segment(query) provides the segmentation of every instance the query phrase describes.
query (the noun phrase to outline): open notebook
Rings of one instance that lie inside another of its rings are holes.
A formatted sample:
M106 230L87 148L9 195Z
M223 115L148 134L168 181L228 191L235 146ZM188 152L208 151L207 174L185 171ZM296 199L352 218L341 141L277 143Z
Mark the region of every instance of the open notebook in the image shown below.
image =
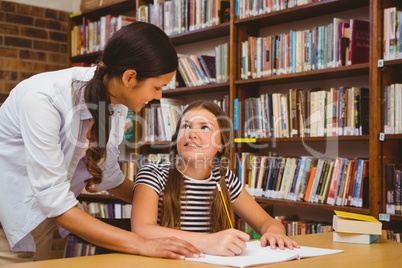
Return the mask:
M286 248L285 250L276 249L272 249L269 247L260 247L260 241L252 241L246 243L247 245L246 249L238 256L229 257L210 255L206 254L204 258L186 258L186 260L221 265L240 267L244 267L265 264L280 262L296 259L339 253L343 252L343 250L338 250L318 248L302 246L298 249L291 250Z

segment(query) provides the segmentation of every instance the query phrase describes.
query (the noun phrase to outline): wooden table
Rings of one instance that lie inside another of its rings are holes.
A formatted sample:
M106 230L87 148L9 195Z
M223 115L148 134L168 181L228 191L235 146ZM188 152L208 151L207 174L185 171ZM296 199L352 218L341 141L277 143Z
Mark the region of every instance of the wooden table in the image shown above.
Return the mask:
M355 268L360 267L374 267L378 268L383 267L402 267L402 244L384 239L380 239L370 245L366 245L342 243L336 243L332 242L332 233L325 233L297 236L291 237L302 246L307 246L334 249L343 249L343 253L329 255L298 260L292 260L285 263L279 263L263 265L256 267L267 267L271 268L282 267L318 267L322 268L343 267L351 267ZM145 267L168 268L197 268L220 267L227 267L188 261L146 257L124 254L114 254L116 253L93 256L60 259L5 265L1 268L60 268L69 267L80 268L97 267L95 268L110 267L121 268L128 267L141 268Z

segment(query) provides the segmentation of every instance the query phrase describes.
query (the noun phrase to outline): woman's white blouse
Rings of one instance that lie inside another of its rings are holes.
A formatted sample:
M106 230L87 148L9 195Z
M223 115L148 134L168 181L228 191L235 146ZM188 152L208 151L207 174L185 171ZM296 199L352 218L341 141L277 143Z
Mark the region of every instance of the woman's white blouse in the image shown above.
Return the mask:
M76 196L81 192L85 185L84 181L90 177L85 165L86 134L91 124L92 117L83 100L83 90L79 91L79 84L73 84L73 81L88 81L93 77L95 68L76 67L58 71L39 74L21 82L12 90L8 98L0 108L0 221L9 241L11 248L15 251L35 251L35 245L30 232L46 218L58 216L69 210L77 204ZM123 182L124 176L119 167L118 160L119 153L118 146L123 139L124 127L124 121L127 115L127 108L122 105L114 105L111 120L111 132L107 149L107 159L100 165L103 172L103 181L96 189L104 190L116 187ZM100 110L105 109L99 104Z

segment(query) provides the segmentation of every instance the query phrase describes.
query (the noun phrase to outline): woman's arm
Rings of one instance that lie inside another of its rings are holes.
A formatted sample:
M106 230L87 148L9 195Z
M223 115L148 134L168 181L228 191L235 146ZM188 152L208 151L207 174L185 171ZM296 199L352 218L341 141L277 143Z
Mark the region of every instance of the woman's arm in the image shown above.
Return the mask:
M256 231L261 235L261 245L264 246L271 245L272 248L274 248L278 245L283 250L285 246L291 249L295 247L299 247L297 243L286 236L286 232L284 226L278 221L273 218L267 213L263 209L247 192L244 187L237 199L233 202L233 206L236 213L243 219Z
M232 256L241 253L245 247L245 242L249 240L249 236L245 233L235 229L231 229L211 234L207 233L188 232L164 227L157 225L158 211L158 194L148 186L140 184L136 186L134 195L131 222L133 231L146 237L150 237L154 238L159 237L166 237L173 236L186 241L192 244L200 250L205 253L217 255L225 255Z
M116 187L108 190L111 194L129 203L131 203L133 199L133 196L134 182L126 178L125 178L123 182L123 183Z
M53 218L56 224L69 231L77 235L88 242L113 250L133 254L137 254L147 256L172 258L179 259L183 259L183 257L197 257L202 253L188 242L180 240L176 238L154 239L145 239L134 233L112 226L101 221L80 210L79 208L74 207L61 215Z

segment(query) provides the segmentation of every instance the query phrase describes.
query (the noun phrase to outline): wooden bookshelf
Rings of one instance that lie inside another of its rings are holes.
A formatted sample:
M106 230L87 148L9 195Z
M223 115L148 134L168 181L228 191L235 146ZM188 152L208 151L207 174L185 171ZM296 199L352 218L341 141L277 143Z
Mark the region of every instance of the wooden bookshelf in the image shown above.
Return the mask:
M260 203L266 204L281 205L295 207L299 207L315 209L326 210L338 210L350 212L354 213L369 214L370 211L369 208L361 208L346 206L336 206L325 204L321 204L305 202L295 201L284 200L269 198L256 197L255 200Z
M128 203L112 195L102 194L81 194L76 198L81 202L88 202L107 203L119 203L126 204Z
M171 39L173 44L177 46L178 45L186 44L220 37L229 35L230 26L230 22L227 22L213 26L192 31L176 34L170 36Z
M236 85L250 84L251 85L256 84L260 86L263 85L276 84L283 83L306 82L313 80L322 80L335 79L347 77L351 77L369 74L369 63L362 63L348 66L344 66L335 68L328 68L319 70L315 70L303 72L295 73L280 75L276 75L258 78L237 80L235 82Z
M256 97L261 87L267 87L291 83L308 83L315 80L318 84L327 80L337 80L363 76L367 77L370 93L369 99L370 107L369 123L370 129L369 135L355 136L255 139L256 144L272 143L300 145L305 142L314 144L328 142L339 142L341 147L353 143L361 144L368 152L367 157L370 161L369 170L369 206L365 208L344 207L302 202L296 202L267 198L256 198L257 202L290 206L297 206L317 210L329 210L340 209L346 211L373 215L378 218L379 214L385 212L385 176L384 165L392 161L402 162L402 156L396 149L402 147L402 134L386 134L384 143L378 139L383 130L382 105L382 88L388 82L401 80L402 59L384 61L384 68L378 68L378 60L384 59L382 54L383 48L383 9L395 5L402 6L398 1L392 0L327 0L269 13L243 19L237 18L235 8L236 0L231 0L231 18L229 22L206 28L170 36L176 46L187 45L224 36L229 36L231 50L230 81L226 83L213 84L197 87L181 87L163 92L163 97L182 97L200 94L224 93L228 92L231 104L236 99L243 100L249 97ZM368 63L281 75L276 75L252 79L240 79L240 42L247 40L248 36L258 36L261 28L280 25L288 23L297 23L308 18L317 18L330 15L339 16L343 12L364 7L368 8L367 16L370 21L370 58ZM153 1L131 0L117 6L95 11L85 15L89 17L98 17L107 13L116 14L136 9L140 4L149 3ZM135 153L151 151L165 151L170 146L170 142L146 142L140 141L134 144L129 144ZM90 61L95 61L102 52L97 52L70 58L71 62ZM236 159L235 154L248 149L240 142L235 144L231 151L231 159ZM402 219L401 215L391 215L391 222L401 223ZM230 104L230 119L234 119L234 106ZM70 20L77 23L83 18L78 16ZM141 132L137 124L137 137L141 137ZM239 116L243 116L241 110Z
M237 25L242 25L250 27L263 27L267 25L277 25L290 22L301 20L306 18L320 16L334 13L365 6L369 5L369 0L324 0L322 1L308 4L273 12L251 17L246 18L242 19L236 18L234 22Z
M230 85L229 82L225 82L227 83L215 83L201 86L189 87L180 87L175 89L171 89L163 91L163 96L166 97L177 96L185 94L187 95L190 94L196 94L216 92L218 91L229 92Z

